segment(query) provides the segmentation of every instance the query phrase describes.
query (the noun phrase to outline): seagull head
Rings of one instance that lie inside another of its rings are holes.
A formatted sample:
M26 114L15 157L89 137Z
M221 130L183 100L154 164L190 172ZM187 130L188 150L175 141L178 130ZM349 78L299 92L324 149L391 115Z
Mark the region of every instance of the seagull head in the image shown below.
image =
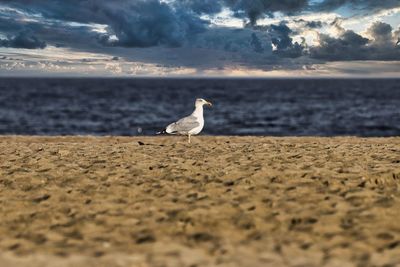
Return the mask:
M207 100L201 98L197 98L195 102L195 105L196 107L206 105L212 106L212 103L208 101L205 101Z

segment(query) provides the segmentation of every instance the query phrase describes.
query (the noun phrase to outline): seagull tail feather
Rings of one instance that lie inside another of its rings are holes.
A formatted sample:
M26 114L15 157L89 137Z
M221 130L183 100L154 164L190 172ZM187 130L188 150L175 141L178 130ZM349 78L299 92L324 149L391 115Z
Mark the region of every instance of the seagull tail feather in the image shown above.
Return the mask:
M156 132L156 135L164 134L168 133L166 132L166 128L158 132Z

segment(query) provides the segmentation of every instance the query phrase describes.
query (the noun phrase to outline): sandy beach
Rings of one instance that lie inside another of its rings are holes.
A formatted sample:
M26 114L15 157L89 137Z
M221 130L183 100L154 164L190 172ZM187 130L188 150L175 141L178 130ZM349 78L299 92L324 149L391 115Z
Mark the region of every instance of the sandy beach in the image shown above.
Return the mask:
M185 137L58 137L4 136L0 139L0 266L95 266L184 267L219 266L225 267L256 266L400 266L400 138L366 138L344 137L331 138L301 137L274 138L270 137L218 137L202 136L192 138L192 144L187 144Z

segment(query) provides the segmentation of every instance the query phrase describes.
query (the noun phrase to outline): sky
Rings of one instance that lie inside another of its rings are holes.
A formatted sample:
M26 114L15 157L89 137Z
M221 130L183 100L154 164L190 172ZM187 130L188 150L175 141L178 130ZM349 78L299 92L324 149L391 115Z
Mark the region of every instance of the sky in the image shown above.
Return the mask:
M371 77L400 77L400 0L112 0L0 0L0 76L18 76L136 77L140 76L175 77Z

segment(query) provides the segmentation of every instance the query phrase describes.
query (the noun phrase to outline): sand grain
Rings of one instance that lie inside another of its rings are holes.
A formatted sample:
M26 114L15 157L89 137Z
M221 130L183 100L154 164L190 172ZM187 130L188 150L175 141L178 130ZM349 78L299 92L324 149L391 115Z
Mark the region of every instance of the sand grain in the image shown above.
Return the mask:
M379 266L400 264L400 138L379 138L367 139L342 137L338 138L200 137L195 137L191 145L185 143L184 137L18 137L0 137L0 266L151 266Z

